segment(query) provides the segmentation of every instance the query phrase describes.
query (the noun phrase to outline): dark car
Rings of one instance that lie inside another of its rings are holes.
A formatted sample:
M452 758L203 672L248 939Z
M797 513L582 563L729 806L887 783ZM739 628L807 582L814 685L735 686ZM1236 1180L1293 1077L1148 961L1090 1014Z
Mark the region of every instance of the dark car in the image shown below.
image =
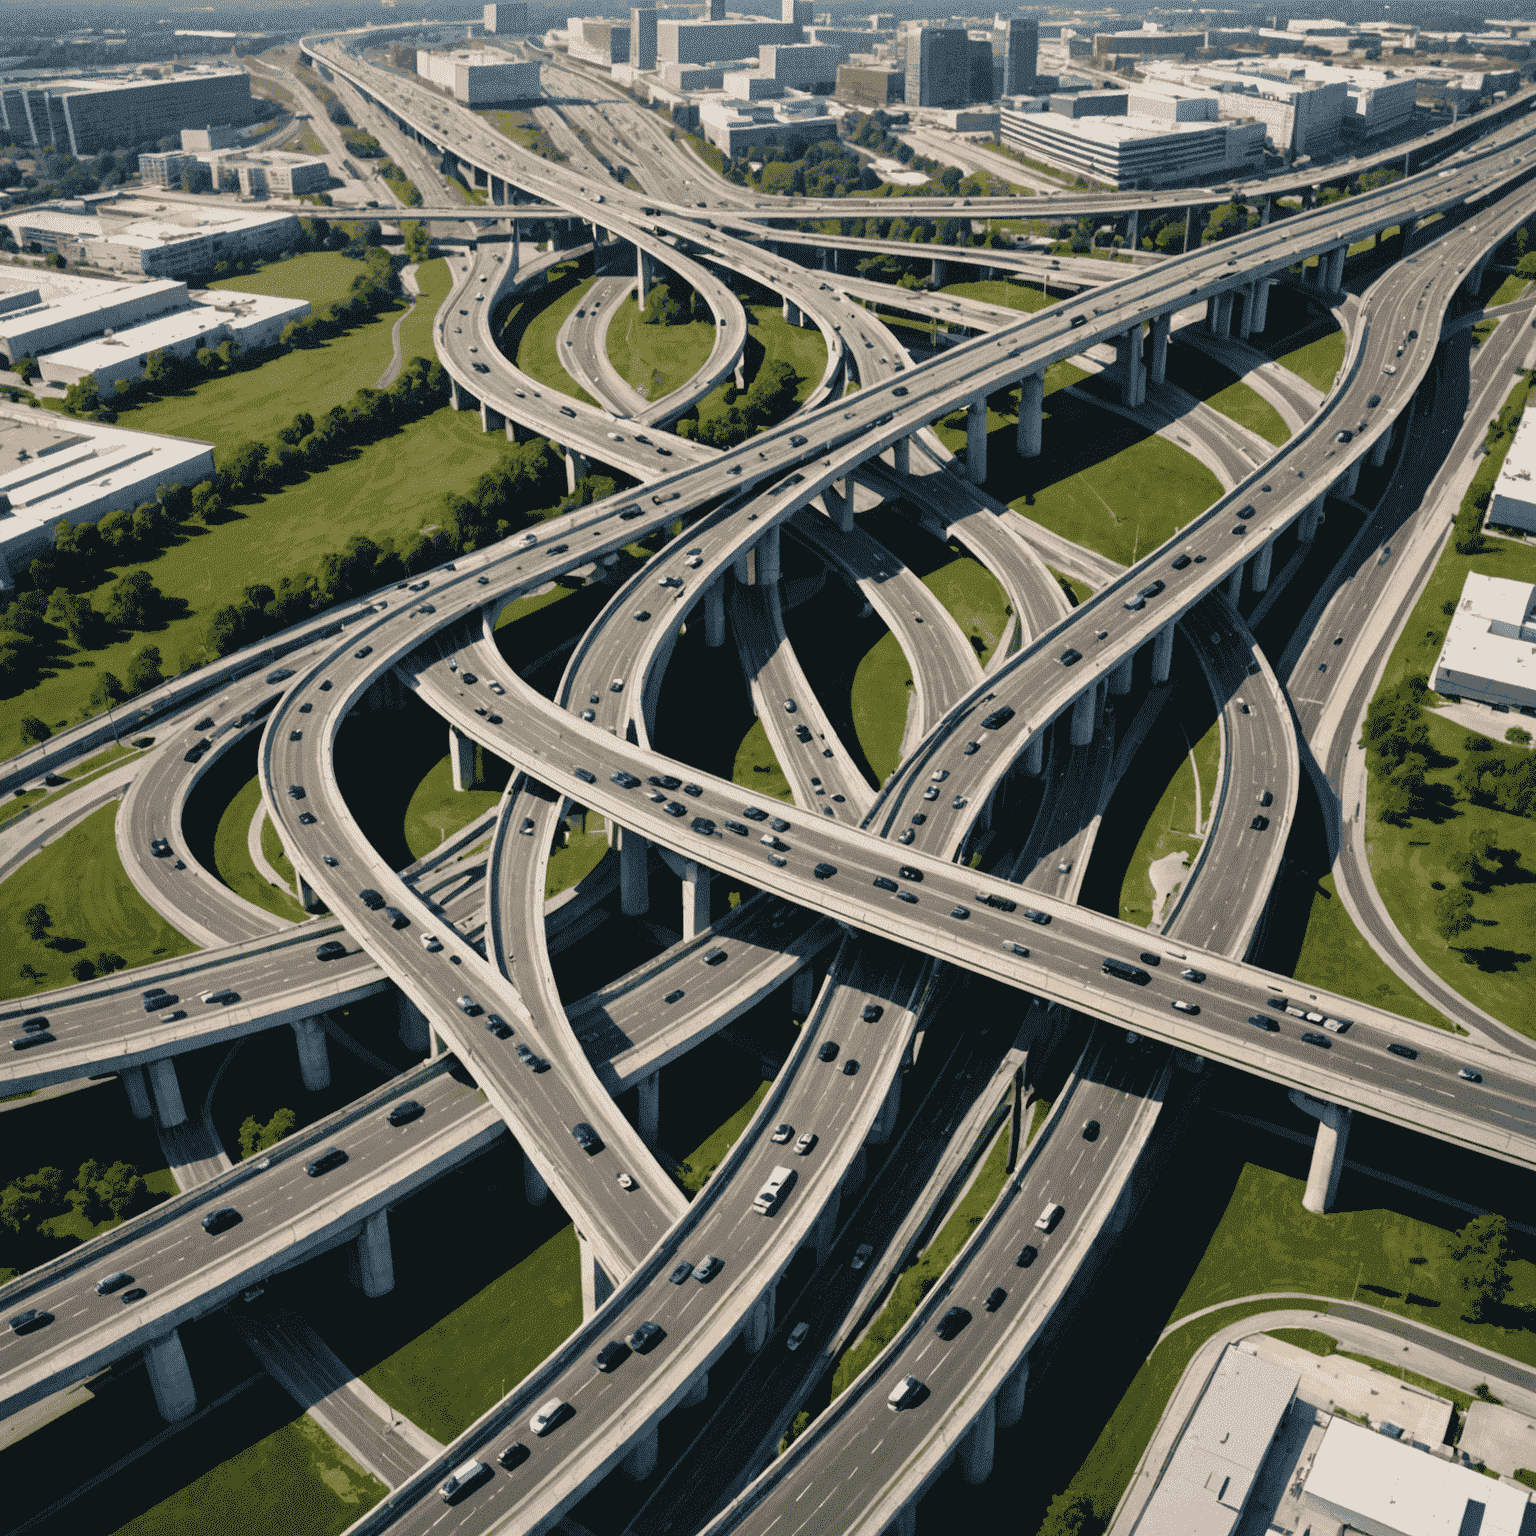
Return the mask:
M606 1374L617 1368L632 1352L631 1347L623 1340L610 1340L595 1357L594 1363L597 1370Z
M153 839L150 846L153 856L157 858L171 857L172 849L168 840L162 837Z
M1386 1048L1389 1052L1400 1057L1411 1060L1416 1060L1419 1052L1415 1049L1397 1042L1390 1042Z
M514 1469L528 1459L530 1452L527 1446L521 1442L513 1442L497 1454L497 1463L506 1470Z
M639 786L641 782L639 778L623 770L619 770L610 776L612 781L625 789L632 789Z
M103 1296L111 1294L133 1283L133 1276L126 1271L119 1271L105 1277L97 1282L95 1288L97 1294Z
M1042 926L1050 925L1051 915L1047 912L1025 907L1023 911L1023 916L1033 923Z
M571 1134L583 1151L590 1156L596 1155L603 1147L602 1141L592 1126L586 1122L577 1122L572 1128Z
M940 1338L947 1341L952 1339L967 1326L972 1319L972 1315L965 1307L953 1306L946 1311L935 1326L934 1333Z
M1327 1035L1319 1032L1308 1031L1303 1033L1300 1037L1303 1042L1315 1046L1326 1049L1331 1049L1331 1042Z
M665 997L664 1001L669 1004L674 1003L681 1000L685 995L684 989L679 988L671 990Z
M399 929L409 926L409 921L403 913L393 906L384 906L383 915L393 929Z
M301 813L298 819L300 824L306 826L315 824L317 819L312 812L306 811Z
M130 1304L143 1299L147 1294L147 1290L142 1287L135 1287L123 1293L121 1300L124 1304Z
M1034 1263L1038 1255L1038 1249L1032 1244L1026 1244L1020 1251L1015 1261L1017 1267L1028 1268Z
M861 1016L864 1022L877 1022L883 1015L883 1008L877 1004L871 1003L864 1006Z
M399 1126L413 1121L424 1113L424 1108L418 1101L408 1099L402 1101L391 1109L387 1117L388 1123L392 1126Z
M12 1049L19 1051L54 1042L56 1037L50 1031L39 1031L12 1038L11 1043Z
M842 1069L843 1074L849 1076L856 1075L859 1070L859 1063L856 1059L850 1058L844 1061Z
M1011 706L1003 706L984 717L981 723L984 729L995 730L999 729L1014 717L1015 711Z
M907 904L918 904L919 899L916 894L905 890L901 890L897 892L897 899Z
M1268 1032L1278 1032L1279 1024L1274 1019L1262 1014L1249 1015L1247 1022L1255 1028Z
M372 653L372 646L365 645L356 651L354 654L355 659L363 659Z
M498 1014L492 1013L485 1017L485 1027L495 1038L504 1040L511 1037L514 1032L512 1027Z
M1095 1119L1088 1119L1082 1127L1082 1136L1085 1141L1094 1142L1098 1139L1100 1132L1100 1123Z
M682 1284L693 1274L693 1265L687 1261L680 1261L668 1275L669 1282L678 1285Z
M305 1169L307 1176L318 1177L348 1162L348 1155L345 1150L338 1147L331 1147L315 1158L306 1162Z
M1139 955L1140 960L1145 964L1154 967L1160 966L1161 958L1157 953L1147 951L1142 951Z
M1250 826L1252 830L1261 831L1267 830L1270 824L1269 818L1261 814L1253 816Z
M672 775L652 775L647 778L648 783L655 787L671 790L680 787L681 780Z
M814 867L812 872L815 878L823 880L828 879L835 875L837 871L834 865L824 862L819 862Z
M1197 984L1203 983L1206 979L1206 973L1194 968L1186 967L1180 971L1181 977Z
M210 1235L217 1235L240 1223L243 1219L239 1211L231 1207L224 1207L215 1210L202 1218L201 1225Z
M637 1354L643 1355L649 1352L666 1336L665 1330L653 1321L643 1321L628 1337L626 1341L632 1351Z
M316 958L321 961L328 961L345 957L347 950L343 942L336 940L329 940L319 945L316 950Z
M923 872L915 867L907 865L901 865L898 872L901 878L916 883L921 883L924 878Z
M895 892L898 888L896 881L884 876L874 877L872 883L875 888L890 892Z
M386 904L382 895L372 888L364 888L358 892L360 901L370 910L378 910Z
M1060 655L1060 662L1065 667L1071 666L1081 659L1081 652L1073 647L1069 647Z
M44 1310L32 1308L15 1315L8 1320L13 1334L20 1335L29 1333L46 1326L54 1321L54 1315Z
M1002 1287L995 1287L989 1294L984 1304L985 1310L990 1313L997 1311L1006 1299L1007 1293Z
M1181 554L1172 561L1172 568L1179 570L1187 568L1191 562L1191 557L1187 554Z
M835 1059L839 1050L838 1042L828 1040L823 1042L818 1051L818 1059L824 1062L829 1062Z

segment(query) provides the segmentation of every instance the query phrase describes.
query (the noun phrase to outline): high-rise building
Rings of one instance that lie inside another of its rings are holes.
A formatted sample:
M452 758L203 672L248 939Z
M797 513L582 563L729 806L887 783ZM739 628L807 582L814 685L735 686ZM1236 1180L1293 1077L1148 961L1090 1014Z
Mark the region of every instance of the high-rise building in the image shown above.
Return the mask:
M956 106L965 104L970 100L971 60L970 40L966 31L936 26L911 27L906 36L906 72L905 101L910 106Z
M514 3L485 3L483 10L483 32L493 35L523 35L528 31L527 14L527 5L524 0L514 0Z
M812 0L780 0L780 20L785 23L801 26L808 26L812 24L814 17Z
M726 20L725 0L707 0L707 15L705 19L712 21L722 21Z
M656 63L657 37L657 13L655 7L630 9L629 64L635 68L647 71L654 70Z
M1034 94L1038 68L1038 20L1034 17L1015 16L1004 24L1003 72L1002 95Z
M967 102L988 102L994 100L997 95L993 48L990 38L968 38L969 60Z
M904 77L900 69L890 66L840 64L837 70L835 96L840 102L864 109L881 109L904 100Z

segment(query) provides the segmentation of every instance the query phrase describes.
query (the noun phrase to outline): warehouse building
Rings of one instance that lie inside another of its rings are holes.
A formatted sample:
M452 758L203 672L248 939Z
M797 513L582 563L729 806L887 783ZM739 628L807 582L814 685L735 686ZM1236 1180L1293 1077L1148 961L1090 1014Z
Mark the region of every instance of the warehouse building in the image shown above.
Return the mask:
M536 62L505 59L500 53L488 53L483 50L460 50L449 52L417 50L415 71L422 78L450 92L457 101L473 106L535 98L540 94L540 65Z
M42 294L35 286L0 292L0 353L8 366L21 357L34 357L108 330L125 329L189 307L187 284L177 281L134 283L76 279L72 291L63 296Z
M1431 679L1435 692L1504 710L1515 709L1536 712L1536 587L1523 582L1468 573Z

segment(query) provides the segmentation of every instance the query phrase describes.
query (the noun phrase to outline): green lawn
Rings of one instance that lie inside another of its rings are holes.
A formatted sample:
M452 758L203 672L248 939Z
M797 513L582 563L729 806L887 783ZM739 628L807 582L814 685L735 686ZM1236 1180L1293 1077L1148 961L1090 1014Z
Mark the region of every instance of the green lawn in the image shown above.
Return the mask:
M939 291L957 298L989 303L1029 313L1035 312L1058 300L1048 298L1039 287L1021 282L1000 280L963 282L948 284Z
M1253 431L1276 447L1289 441L1290 433L1282 416L1273 406L1229 369L1196 347L1177 345L1169 348L1167 373L1168 381L1203 401L1228 418Z
M1528 281L1511 274L1505 276L1497 288L1484 302L1484 307L1490 308L1514 302L1523 296L1529 285Z
M305 920L307 916L299 902L290 894L276 888L258 871L249 854L248 833L251 820L261 802L260 776L253 776L228 803L220 817L214 840L214 868L223 883L246 900L280 917L296 922Z
M794 369L799 380L792 404L802 404L820 380L826 368L827 352L825 340L817 326L793 327L783 318L779 305L767 303L752 303L743 301L748 327L742 362L743 378L749 388L764 364L770 361L783 361ZM726 379L699 402L697 413L701 418L719 414L726 409L725 394L734 384L734 379Z
M745 1129L771 1086L771 1082L763 1081L754 1090L745 1103L680 1162L674 1176L681 1187L690 1197L702 1189Z
M1267 1335L1306 1350L1320 1357L1326 1357L1334 1353L1338 1342L1331 1336L1318 1330L1301 1328L1281 1328L1267 1330Z
M1002 585L980 562L969 556L962 556L924 575L922 579L955 620L972 644L981 665L987 665L1006 632L1012 612Z
M452 274L448 261L443 258L435 258L417 267L416 280L422 295L414 301L413 308L401 323L401 356L407 361L417 354L432 360L435 356L433 337L433 324L436 314L452 287Z
M550 287L536 291L512 305L503 327L503 344L518 368L549 388L594 405L595 401L567 373L558 356L557 337L563 322L583 301L594 280L592 276L578 276L576 262L549 269ZM579 264L584 272L590 272L590 258Z
M1152 862L1180 853L1184 854L1186 871L1192 865L1201 845L1195 818L1196 786L1195 770L1188 755L1183 756L1142 833L1124 875L1120 897L1120 917L1147 928L1171 911L1172 901L1156 913L1154 890L1149 872Z
M296 873L291 862L286 855L281 838L268 815L263 821L260 837L262 849L265 856L279 874L292 884L296 883Z
M251 292L279 297L308 299L314 305L346 301L353 276L366 269L364 264L336 252L315 251L297 254L286 260L269 262L252 273L213 280L209 288Z
M446 1442L453 1439L552 1352L580 1325L582 1317L579 1247L574 1226L568 1224L522 1260L425 1331L362 1374L362 1379L396 1409L429 1433Z
M896 635L888 630L870 649L857 665L851 689L851 706L856 735L865 759L881 784L897 769L912 695L911 667ZM944 701L930 701L930 708L940 707Z
M424 857L474 819L497 805L502 797L501 792L476 788L460 792L453 789L449 754L445 754L421 780L412 795L405 811L404 836L413 858Z
M1423 1000L1380 959L1353 923L1338 895L1331 872L1318 880L1302 945L1292 972L1297 979L1445 1029L1453 1029L1451 1022Z
M633 293L623 300L609 323L606 339L607 355L619 374L647 400L658 400L686 384L707 362L714 344L716 327L712 318L670 326L645 323Z
M1047 566L1050 572L1069 594L1073 600L1073 607L1083 602L1093 595L1093 588L1080 580L1071 577L1053 567Z
M567 830L565 845L557 849L548 862L544 898L549 899L576 885L599 864L609 851L605 822L599 814L589 811L585 817L586 831Z
M1342 330L1336 330L1289 352L1277 356L1276 360L1324 393L1331 389L1345 355L1345 338Z
M117 802L100 808L60 838L39 851L0 885L0 935L4 935L5 963L0 970L0 998L25 997L38 988L48 989L71 984L70 967L77 961L105 951L119 955L131 966L147 963L155 957L188 954L198 948L168 924L137 892L121 865L113 836ZM22 927L21 914L38 902L46 906L53 919L52 933L58 947L32 941ZM26 964L41 973L40 979L29 981L18 970Z
M56 788L27 790L15 794L0 803L0 811L12 813L0 820L0 830L19 819L19 811L32 808L45 797L50 803L92 782L136 750L130 742L118 743L60 774L68 782Z
M732 781L757 793L789 801L794 797L760 719L754 721L738 748L732 771Z
M158 629L84 653L67 652L52 674L7 700L0 732L0 753L20 750L19 720L35 713L57 729L84 715L100 669L124 678L130 656L147 642L159 646L167 674L205 660L203 641L212 612L239 599L246 585L258 579L275 586L281 576L317 570L324 553L340 549L354 532L403 544L419 527L437 524L442 494L466 489L507 450L502 434L482 434L477 416L444 407L348 459L239 509L231 520L209 529L185 528L183 540L142 565L163 593L188 605L186 612ZM114 573L90 594L98 611L107 608ZM242 376L247 383L262 380L265 369ZM285 404L290 415L297 401L291 396Z

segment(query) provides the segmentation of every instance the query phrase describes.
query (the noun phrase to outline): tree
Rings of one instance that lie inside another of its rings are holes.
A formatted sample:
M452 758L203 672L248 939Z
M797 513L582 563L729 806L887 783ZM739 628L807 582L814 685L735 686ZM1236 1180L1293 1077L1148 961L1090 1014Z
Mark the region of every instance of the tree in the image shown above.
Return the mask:
M162 657L158 646L143 646L130 658L127 674L127 687L130 694L139 694L160 684L164 679L161 671Z
M71 967L71 974L77 983L83 983L91 981L96 975L96 968L93 962L87 958L80 958Z
M100 635L100 616L93 607L88 596L58 588L51 593L48 602L47 615L50 622L64 629L71 643L81 649L91 649Z
M1487 1321L1491 1312L1504 1300L1513 1281L1507 1269L1512 1255L1506 1217L1491 1212L1474 1218L1458 1234L1459 1242L1451 1251L1451 1260L1457 1265L1458 1282L1470 1308L1466 1315L1473 1322Z
M250 1115L241 1125L239 1133L239 1147L242 1160L268 1149L293 1130L296 1123L296 1115L292 1110L284 1108L276 1111L269 1122L263 1125Z
M102 951L95 957L95 963L100 973L109 974L126 968L126 962L123 957L115 953L107 951Z
M126 701L129 695L121 680L113 672L103 670L90 697L90 708L93 713L99 713Z
M51 737L52 732L45 722L35 715L28 715L23 717L20 723L20 735L23 742L30 745L42 743Z
M1036 1536L1095 1536L1104 1526L1096 1514L1091 1499L1085 1494L1066 1491L1053 1498Z
M108 620L114 625L125 630L136 631L149 627L158 619L163 599L148 572L141 569L129 573L117 582L112 589L107 614Z
M53 920L47 906L42 903L35 903L22 914L22 925L30 940L35 943L46 942L49 929L53 926Z
M1447 944L1475 925L1472 915L1473 899L1472 894L1464 889L1448 889L1439 896L1434 906L1434 919L1436 931Z
M1521 746L1529 746L1532 739L1530 731L1518 726L1508 728L1505 737L1506 742Z

